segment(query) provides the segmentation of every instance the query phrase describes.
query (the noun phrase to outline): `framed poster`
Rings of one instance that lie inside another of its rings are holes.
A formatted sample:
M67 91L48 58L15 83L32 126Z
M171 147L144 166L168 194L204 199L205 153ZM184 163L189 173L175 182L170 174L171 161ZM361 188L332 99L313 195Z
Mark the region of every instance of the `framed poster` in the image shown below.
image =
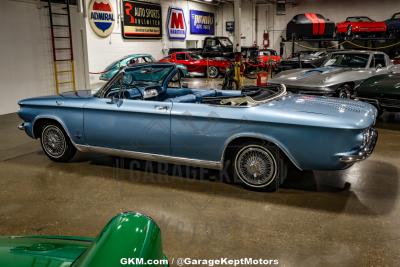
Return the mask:
M130 39L141 39L145 38L152 39L157 39L162 38L162 12L160 4L152 3L130 0L122 0L122 12L123 16L122 31L123 38Z
M203 11L194 10L190 10L190 33L192 34L213 35L214 35L215 31L214 18L214 13L207 12Z
M170 7L168 11L167 28L168 35L170 40L185 40L186 38L187 27L186 25L185 16L183 10L179 8L171 7Z
M234 32L235 27L233 26L235 26L234 21L226 21L226 31L231 33Z

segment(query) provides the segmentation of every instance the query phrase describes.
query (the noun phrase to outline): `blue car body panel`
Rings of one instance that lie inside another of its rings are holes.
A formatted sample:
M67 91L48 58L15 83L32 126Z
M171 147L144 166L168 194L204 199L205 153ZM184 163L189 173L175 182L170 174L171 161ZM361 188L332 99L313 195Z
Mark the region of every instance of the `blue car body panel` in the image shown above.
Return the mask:
M20 108L19 115L24 121L25 130L30 137L39 138L33 134L33 128L38 120L43 118L54 119L62 125L74 144L79 147L97 147L106 148L108 152L116 150L140 152L177 158L190 159L216 163L216 168L220 168L224 160L226 146L235 139L246 137L255 138L271 142L278 146L299 169L308 170L322 170L341 169L349 166L340 161L341 156L357 154L363 141L363 133L375 124L377 111L372 105L357 101L315 96L289 94L269 102L253 106L234 106L203 104L201 98L210 94L239 95L239 91L184 89L165 89L169 97L163 101L136 100L124 99L112 104L109 99L96 97L83 90L74 94L26 99L19 102Z

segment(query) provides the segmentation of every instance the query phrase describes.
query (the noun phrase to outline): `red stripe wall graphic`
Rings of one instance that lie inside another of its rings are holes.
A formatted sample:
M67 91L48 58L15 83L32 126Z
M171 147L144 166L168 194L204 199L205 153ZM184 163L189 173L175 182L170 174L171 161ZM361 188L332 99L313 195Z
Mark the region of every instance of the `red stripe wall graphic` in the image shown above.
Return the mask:
M325 20L323 19L318 18L318 16L314 13L305 13L306 18L310 20L312 22L313 28L313 35L324 35L325 31Z

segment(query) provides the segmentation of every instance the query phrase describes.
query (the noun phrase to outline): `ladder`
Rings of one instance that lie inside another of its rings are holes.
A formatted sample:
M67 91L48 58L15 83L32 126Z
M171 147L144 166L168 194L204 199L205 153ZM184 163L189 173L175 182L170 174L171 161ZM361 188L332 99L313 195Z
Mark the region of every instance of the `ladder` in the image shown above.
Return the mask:
M68 84L70 89L76 91L73 51L71 27L70 8L70 0L58 1L48 0L48 7L49 13L51 34L53 57L54 74L56 89L56 93L60 95L61 88L65 89ZM64 78L68 75L68 79ZM52 2L57 2L52 5ZM67 47L65 43L69 44Z

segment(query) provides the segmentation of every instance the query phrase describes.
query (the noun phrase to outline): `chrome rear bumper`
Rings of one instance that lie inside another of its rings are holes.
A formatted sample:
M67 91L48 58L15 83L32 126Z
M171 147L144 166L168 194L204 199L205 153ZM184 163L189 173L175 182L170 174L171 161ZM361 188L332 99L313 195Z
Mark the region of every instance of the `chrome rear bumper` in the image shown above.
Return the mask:
M24 123L19 124L17 127L19 130L25 130L25 127Z
M378 132L374 129L372 127L369 140L367 144L358 154L352 155L343 156L340 158L340 162L350 164L348 163L353 163L364 160L369 157L372 153L374 149L377 142L378 136Z

